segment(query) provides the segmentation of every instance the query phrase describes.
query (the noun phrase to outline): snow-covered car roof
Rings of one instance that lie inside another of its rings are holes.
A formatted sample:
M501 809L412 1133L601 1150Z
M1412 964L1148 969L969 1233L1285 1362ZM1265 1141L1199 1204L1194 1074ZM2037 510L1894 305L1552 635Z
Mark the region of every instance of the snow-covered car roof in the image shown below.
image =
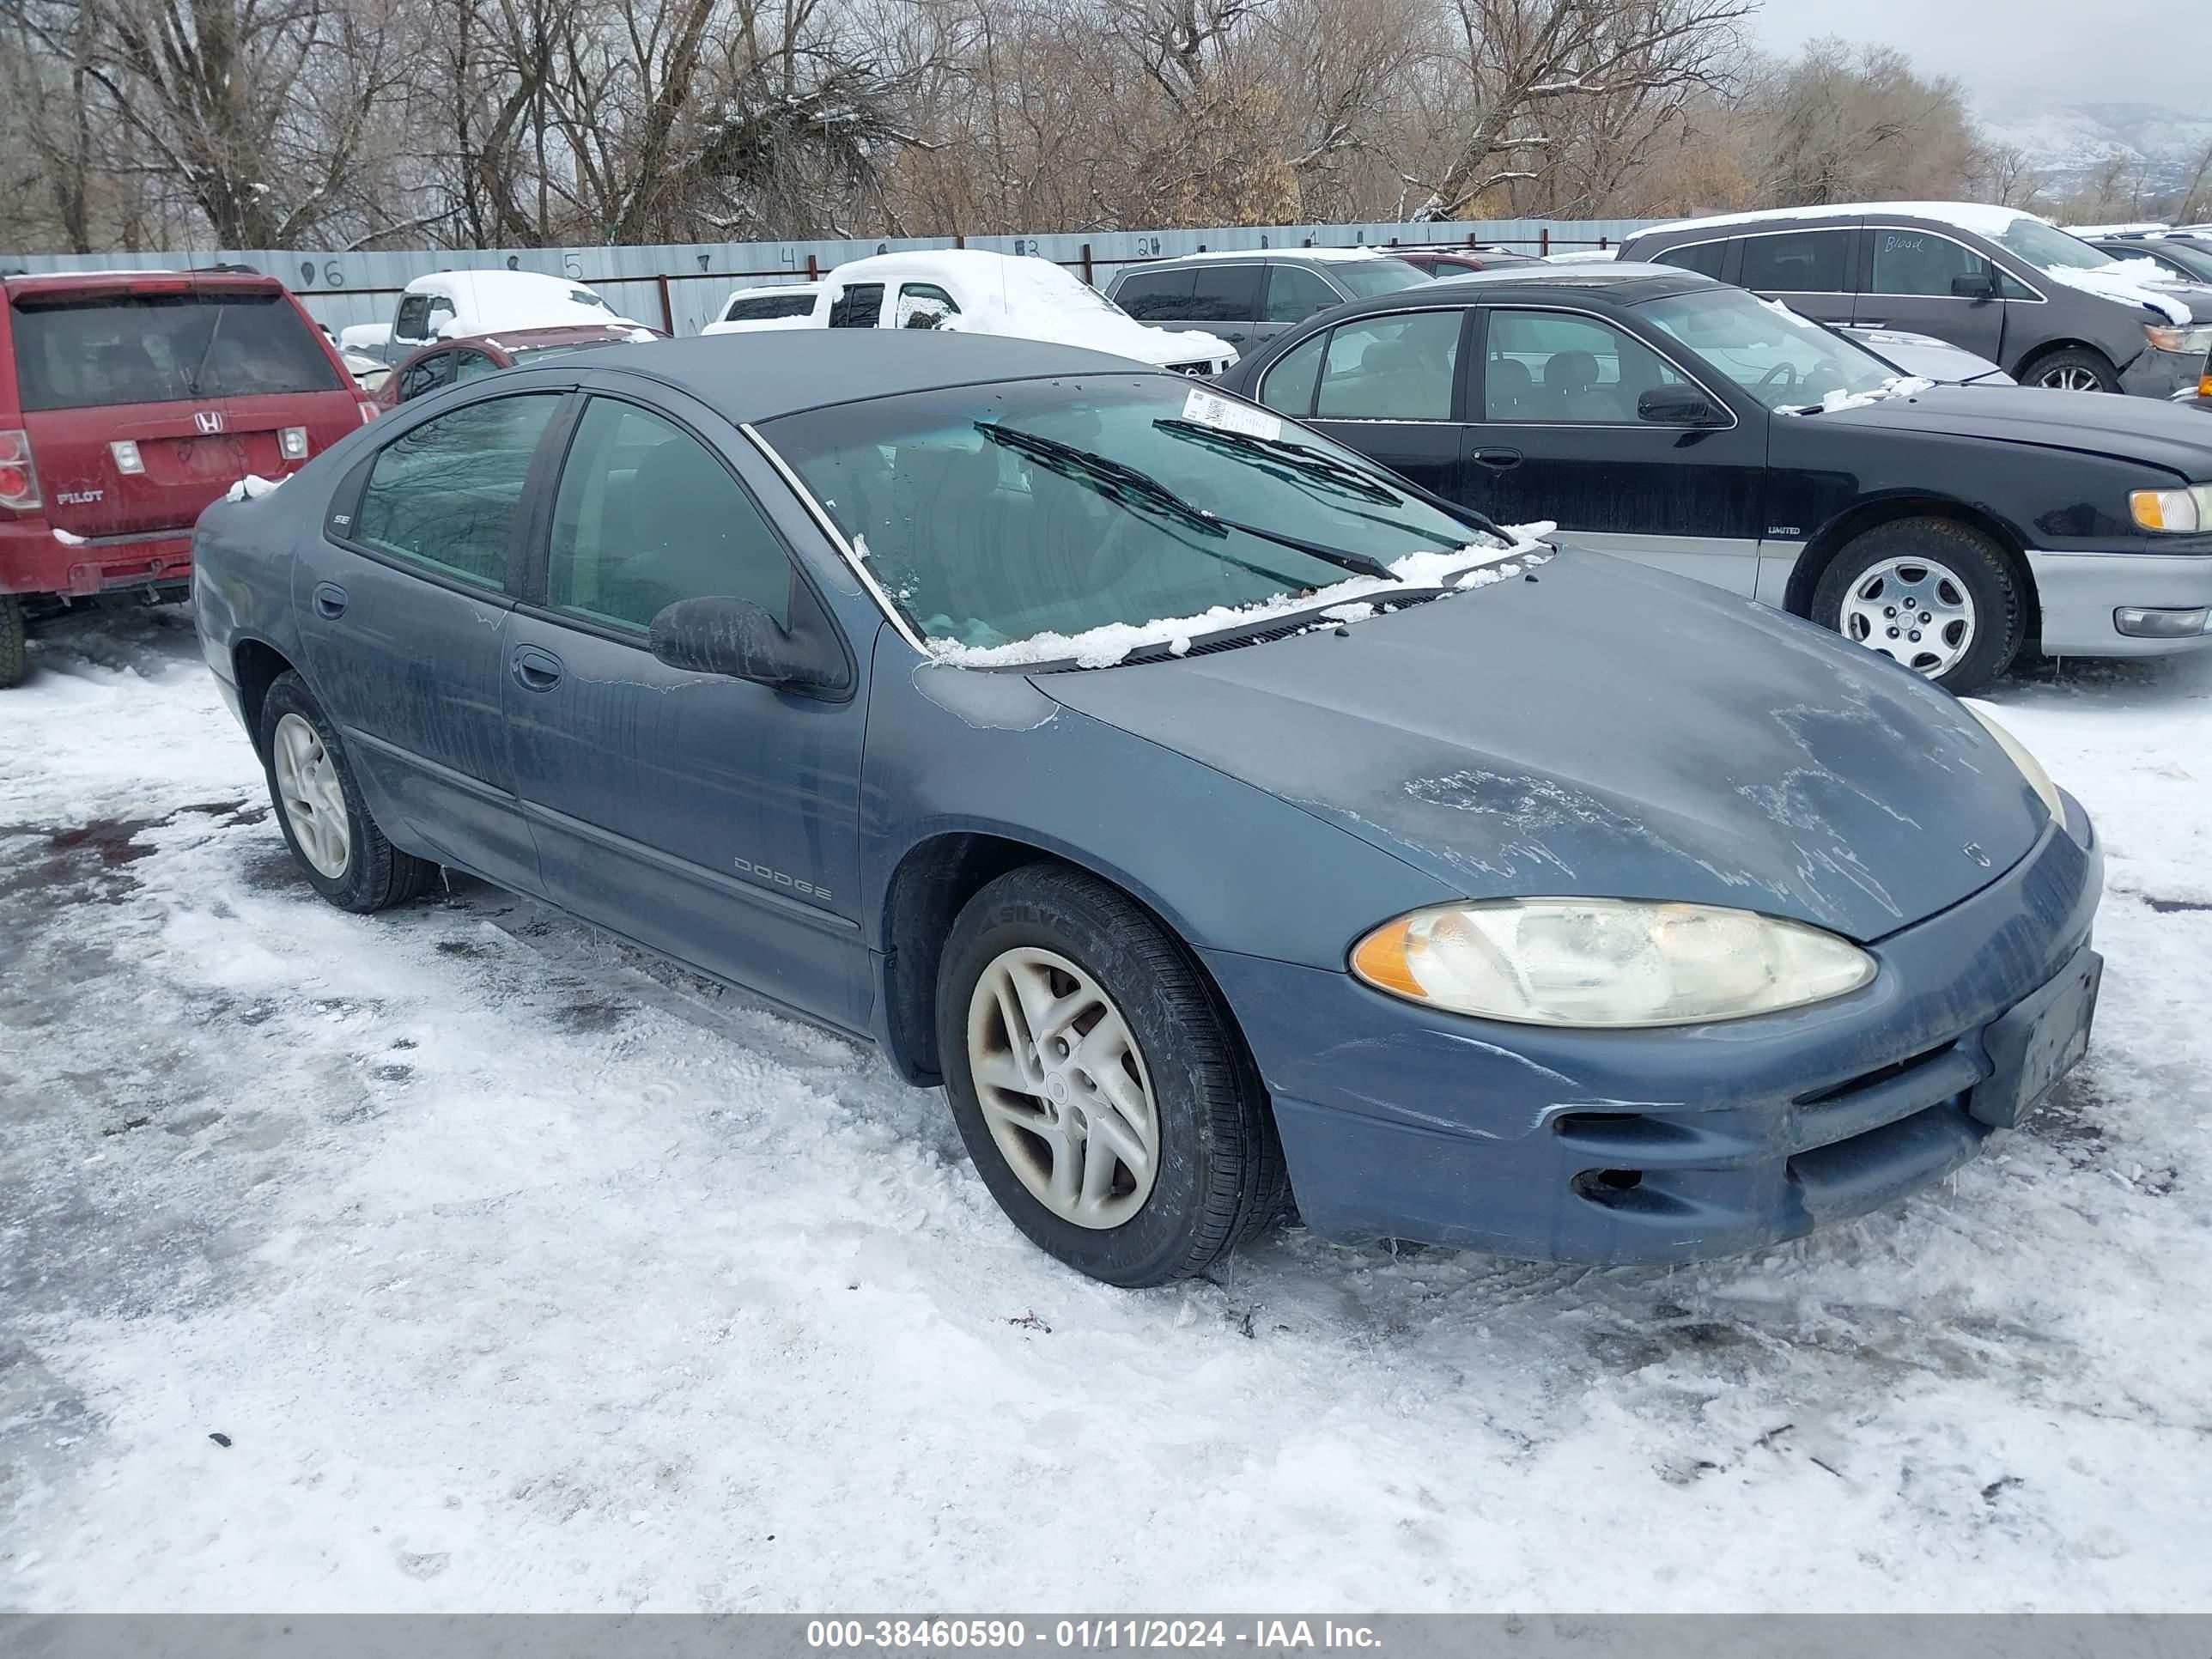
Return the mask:
M1688 229L1721 228L1782 220L1822 220L1884 215L1932 220L1985 236L2000 236L2015 220L2027 218L2049 224L2041 216L2014 209L1981 204L1951 202L1881 201L1761 210L1679 220L1646 227L1635 235L1672 234Z
M406 285L405 293L445 297L453 302L456 315L441 325L441 337L457 337L504 331L595 325L613 323L635 325L635 320L621 315L586 283L542 273L501 270L441 271L416 277Z
M951 331L1053 341L1160 366L1236 357L1235 349L1217 336L1196 331L1169 331L1146 326L1056 263L1033 256L1009 256L981 249L915 251L871 256L839 265L828 275L829 284L845 288L857 283L923 282L944 288L959 308L959 314L939 325Z

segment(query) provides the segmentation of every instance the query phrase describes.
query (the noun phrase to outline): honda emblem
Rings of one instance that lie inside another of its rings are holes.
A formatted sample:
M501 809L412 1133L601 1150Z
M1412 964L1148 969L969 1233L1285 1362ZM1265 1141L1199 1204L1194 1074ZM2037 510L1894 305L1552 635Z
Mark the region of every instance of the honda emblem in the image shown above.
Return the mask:
M220 433L223 428L223 415L218 410L203 410L195 413L196 426L201 434L212 434Z

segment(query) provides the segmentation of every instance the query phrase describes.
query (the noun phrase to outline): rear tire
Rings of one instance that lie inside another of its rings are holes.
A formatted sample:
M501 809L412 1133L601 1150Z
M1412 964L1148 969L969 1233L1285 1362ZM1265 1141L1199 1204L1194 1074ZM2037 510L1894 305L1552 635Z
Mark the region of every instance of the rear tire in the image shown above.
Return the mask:
M19 687L27 677L28 661L25 611L21 598L15 594L0 594L0 690Z
M978 1173L1010 1218L1039 1247L1084 1274L1116 1286L1141 1289L1202 1272L1284 1211L1288 1178L1263 1088L1217 994L1182 946L1124 894L1083 873L1040 863L992 881L961 912L943 949L937 992L937 1033L946 1096Z
M1951 520L1922 516L1885 523L1849 542L1823 571L1814 597L1811 619L1897 661L1958 696L1977 691L2002 675L2018 657L2025 635L2027 603L2013 567L1996 542L1976 529ZM1965 632L1955 640L1945 635L1963 620ZM1901 604L1907 595L1918 596L1919 606Z
M2122 390L2116 368L2101 353L2087 348L2067 348L2045 353L2026 365L2018 378L2025 385L2057 390L2118 393Z
M360 914L376 912L416 897L434 884L440 867L392 847L368 812L334 723L326 717L296 672L287 671L274 679L263 702L258 739L276 819L294 860L315 890L337 908Z

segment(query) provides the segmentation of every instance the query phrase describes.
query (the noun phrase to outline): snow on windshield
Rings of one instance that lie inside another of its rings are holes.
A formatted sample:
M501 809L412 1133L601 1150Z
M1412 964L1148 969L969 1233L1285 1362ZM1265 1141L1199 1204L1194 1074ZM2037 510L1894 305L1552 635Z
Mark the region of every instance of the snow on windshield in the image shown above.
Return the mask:
M937 660L971 667L1006 667L1072 661L1083 669L1114 666L1140 648L1164 644L1177 657L1187 653L1196 637L1296 613L1316 612L1316 628L1350 625L1381 613L1391 595L1443 589L1455 592L1503 581L1549 559L1553 551L1542 539L1557 530L1553 521L1500 527L1510 539L1499 546L1474 542L1455 550L1413 553L1390 562L1391 579L1359 575L1323 587L1244 606L1217 606L1192 616L1103 625L1070 635L1048 631L999 645L978 646L937 637L926 639L925 647Z

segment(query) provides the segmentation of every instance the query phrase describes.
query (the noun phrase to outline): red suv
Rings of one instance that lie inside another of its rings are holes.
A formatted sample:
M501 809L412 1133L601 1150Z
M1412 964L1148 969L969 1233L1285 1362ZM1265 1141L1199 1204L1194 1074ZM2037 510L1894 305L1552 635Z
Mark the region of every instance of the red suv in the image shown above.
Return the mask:
M190 582L191 526L202 509L246 474L279 478L374 416L330 345L290 293L276 279L249 272L131 272L25 275L0 280L0 688L19 684L26 671L24 620L50 602L124 590L179 598Z

